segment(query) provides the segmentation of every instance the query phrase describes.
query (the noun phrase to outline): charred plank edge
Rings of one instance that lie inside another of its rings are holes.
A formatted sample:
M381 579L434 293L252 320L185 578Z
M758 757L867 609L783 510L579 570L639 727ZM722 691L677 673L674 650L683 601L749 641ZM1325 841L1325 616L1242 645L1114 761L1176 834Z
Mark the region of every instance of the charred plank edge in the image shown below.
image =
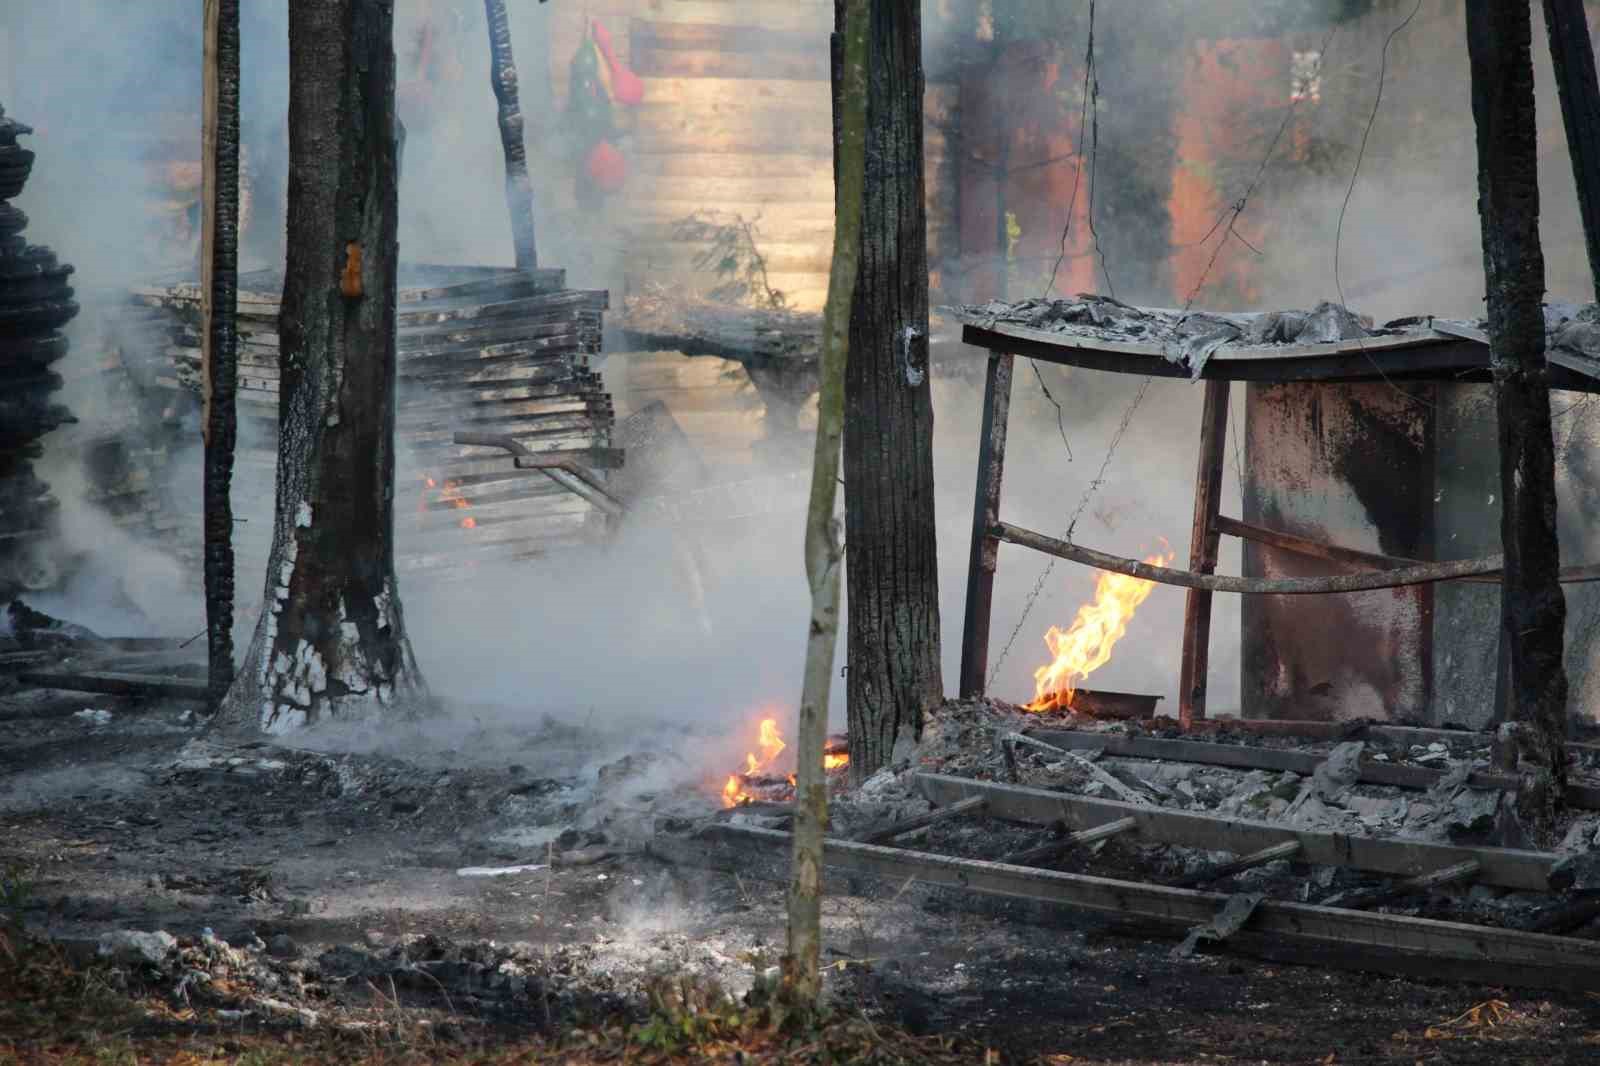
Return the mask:
M1077 848L1138 829L1138 822L1132 818L1123 818L1088 829L1066 834L1059 839L1002 856L1000 863L1024 866L1034 865L1050 861Z
M1227 950L1281 957L1285 947L1295 960L1363 969L1537 987L1600 988L1600 943L1533 933L1266 899L1258 906L1246 929L1227 941ZM1209 921L1228 900L1225 894L1057 872L832 839L825 844L824 861L827 867L904 882L909 880L1068 907L1115 919L1135 919L1181 937L1193 925ZM748 827L720 826L698 841L657 839L650 848L660 858L702 869L708 866L782 880L786 874L790 833ZM770 866L751 861L752 850L774 854Z
M953 804L905 819L863 836L862 843L883 844L905 834L979 810L984 807L986 800L982 797L969 797Z
M92 671L64 671L32 671L19 674L17 679L21 683L43 688L122 695L133 695L173 699L189 699L205 702L209 697L209 687L206 682L174 677Z
M1355 893L1338 900L1336 904L1329 904L1350 909L1363 909L1380 905L1413 894L1423 893L1449 884L1476 879L1481 871L1481 865L1474 859L1469 859L1420 876L1407 879L1391 886Z
M933 803L949 804L972 795L986 796L988 816L1042 825L1064 824L1078 830L1125 817L1135 817L1144 840L1244 854L1294 839L1302 844L1302 861L1411 877L1471 858L1482 863L1484 883L1537 892L1549 891L1548 876L1557 859L1552 854L1511 849L1466 847L1418 841L1319 832L1280 825L1121 802L933 774L917 774L919 791Z
M1229 861L1212 864L1172 880L1170 884L1175 887L1193 887L1221 880L1242 872L1282 859L1293 858L1303 849L1298 839L1275 844Z
M1176 740L1060 730L1030 730L1028 735L1066 750L1100 749L1111 756L1166 760L1247 769L1286 771L1308 776L1325 757L1312 752L1227 744L1196 740ZM1445 777L1445 771L1365 760L1360 763L1360 782L1426 790ZM1513 775L1474 770L1466 782L1474 788L1514 791L1520 787L1520 779ZM1600 787L1571 783L1567 796L1569 804L1585 809L1600 809Z

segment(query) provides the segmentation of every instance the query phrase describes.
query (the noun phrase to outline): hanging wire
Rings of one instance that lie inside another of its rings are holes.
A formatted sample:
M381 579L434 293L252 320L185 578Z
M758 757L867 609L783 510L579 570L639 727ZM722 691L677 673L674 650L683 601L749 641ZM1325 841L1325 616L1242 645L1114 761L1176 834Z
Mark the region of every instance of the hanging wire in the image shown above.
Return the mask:
M1254 175L1243 194L1226 209L1199 243L1203 243L1225 225L1225 230L1199 279L1186 298L1182 313L1187 314L1209 277L1225 245L1234 237L1258 254L1259 250L1237 234L1236 225L1260 184L1273 157L1298 108L1299 98L1294 98L1290 105ZM1071 542L1077 524L1092 498L1104 482L1106 472L1153 379L1147 375L1141 381L1110 441L1106 454L1094 479L1090 481L1078 502L1061 539ZM992 686L1003 664L1038 600L1058 560L1051 558L1044 567L1025 601L1021 615L991 669L986 686ZM1084 95L1084 119L1092 96L1097 94L1097 82L1093 79L1094 67L1093 24L1095 5L1090 3L1089 42L1085 62ZM1080 124L1080 162L1058 255L1045 296L1053 289L1057 270L1064 259L1081 170L1081 150L1084 126ZM1339 27L1336 21L1323 39L1315 74L1320 73L1327 51ZM1097 122L1093 128L1097 141ZM1242 465L1240 475L1242 490Z
M1386 37L1381 53L1380 68L1374 102L1361 140L1349 184L1342 202L1337 222L1333 255L1333 273L1340 304L1348 309L1341 274L1341 248L1344 223L1359 175L1370 135L1380 110L1383 99L1390 47L1398 35L1409 26L1420 12L1423 0L1418 0L1413 9ZM1367 349L1363 338L1358 335L1358 346L1366 359L1386 385L1406 399L1420 405L1424 402L1398 386L1390 379Z

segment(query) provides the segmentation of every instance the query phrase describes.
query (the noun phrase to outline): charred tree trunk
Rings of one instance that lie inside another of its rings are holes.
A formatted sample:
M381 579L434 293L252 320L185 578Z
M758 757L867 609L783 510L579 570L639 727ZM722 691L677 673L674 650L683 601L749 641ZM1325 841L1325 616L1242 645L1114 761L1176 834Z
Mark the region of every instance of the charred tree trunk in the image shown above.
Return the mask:
M290 172L286 275L281 314L280 435L275 524L262 616L218 720L226 727L281 732L322 718L412 705L424 692L404 628L394 570L393 505L396 351L397 182L393 6L387 0L290 0Z
M1577 192L1596 301L1600 301L1600 86L1583 0L1544 0L1545 22Z
M202 304L203 329L202 376L203 423L204 579L207 622L209 691L212 708L219 706L232 682L235 564L232 540L231 482L236 440L237 331L236 326L239 211L240 81L239 0L207 0L204 13L205 38L203 139Z
M820 992L820 914L822 865L827 818L827 786L824 763L829 697L838 631L841 551L834 513L845 412L845 382L853 295L859 265L867 101L867 0L845 0L837 10L838 24L833 39L836 230L824 320L819 412L805 541L805 564L812 600L797 738L796 807L783 990L785 1002L800 1011L815 1008Z
M1548 833L1564 793L1567 684L1563 660L1565 605L1559 578L1554 457L1543 312L1544 266L1540 244L1535 105L1529 5L1495 0L1467 0L1466 20L1479 167L1479 183L1491 357L1499 429L1504 567L1501 621L1510 649L1510 716L1522 728L1524 784L1518 800L1523 816Z
M920 739L925 712L942 699L932 443L933 415L928 370L928 283L923 155L923 79L920 0L870 0L868 117L860 270L855 286L845 383L844 465L848 588L848 705L851 778L858 783L890 761L897 741ZM836 0L836 19L842 19L841 0Z
M527 164L523 117L520 110L517 69L515 64L505 0L485 0L491 56L491 83L498 105L498 121L506 167L505 190L512 231L516 266L520 271L537 269L532 187Z

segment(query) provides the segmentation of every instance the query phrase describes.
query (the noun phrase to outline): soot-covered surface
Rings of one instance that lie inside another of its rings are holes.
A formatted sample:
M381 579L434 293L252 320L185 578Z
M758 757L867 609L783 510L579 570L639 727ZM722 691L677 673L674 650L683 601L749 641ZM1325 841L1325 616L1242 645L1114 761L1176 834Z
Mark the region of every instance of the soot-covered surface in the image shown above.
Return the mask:
M728 745L654 723L546 719L479 707L447 723L302 738L293 746L220 747L203 737L186 709L59 692L14 690L0 698L0 871L28 892L16 905L29 928L91 954L106 934L167 931L177 943L121 937L118 950L131 960L150 944L162 962L143 969L219 1021L241 1026L358 1026L388 1004L391 978L407 1010L533 1029L594 1009L637 1011L654 974L693 972L740 992L776 963L783 946L784 886L769 881L668 865L650 856L653 835L715 816ZM1251 1062L1582 1062L1600 1059L1600 1016L1595 999L1386 978L1209 955L1175 961L1169 940L1110 933L1066 915L903 886L834 880L825 907L828 981L838 1001L916 1031L962 1034L1020 1061L1108 1063ZM1003 763L992 740L1014 721L1004 709L965 707L934 731L921 756L943 771L982 774ZM941 827L927 847L976 854L1026 839L1029 832L977 819ZM1188 791L1270 812L1288 790L1277 780L1225 786L1207 770ZM884 783L838 807L840 831L896 815L909 802ZM1153 869L1151 856L1115 845L1087 861L1102 874ZM500 876L462 876L464 867L544 867ZM1045 757L1021 759L1024 774L1062 776ZM1136 781L1137 769L1099 762Z

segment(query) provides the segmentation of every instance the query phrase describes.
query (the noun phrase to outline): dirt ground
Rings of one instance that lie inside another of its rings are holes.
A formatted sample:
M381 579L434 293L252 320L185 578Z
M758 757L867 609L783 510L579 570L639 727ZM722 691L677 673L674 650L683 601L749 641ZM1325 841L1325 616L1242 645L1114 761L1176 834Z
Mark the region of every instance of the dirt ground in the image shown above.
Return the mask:
M500 1034L556 1028L602 1009L643 1018L662 975L705 977L738 995L771 970L782 950L784 887L766 879L672 866L651 855L652 836L717 816L716 775L705 763L706 739L624 721L523 721L502 709L463 709L447 724L239 746L213 744L186 706L14 688L0 699L0 907L75 958L95 959L106 933L167 931L178 943L147 966L125 942L111 961L201 1022L276 1033L308 1028L356 1030L387 1010L492 1024ZM1282 965L1213 954L1175 961L1170 942L1109 933L1064 914L1045 920L1007 904L966 905L947 893L838 882L825 907L828 979L835 1003L879 1026L954 1038L979 1061L1072 1063L1600 1063L1600 999L1591 994L1527 992ZM470 868L542 867L499 876L473 876Z

